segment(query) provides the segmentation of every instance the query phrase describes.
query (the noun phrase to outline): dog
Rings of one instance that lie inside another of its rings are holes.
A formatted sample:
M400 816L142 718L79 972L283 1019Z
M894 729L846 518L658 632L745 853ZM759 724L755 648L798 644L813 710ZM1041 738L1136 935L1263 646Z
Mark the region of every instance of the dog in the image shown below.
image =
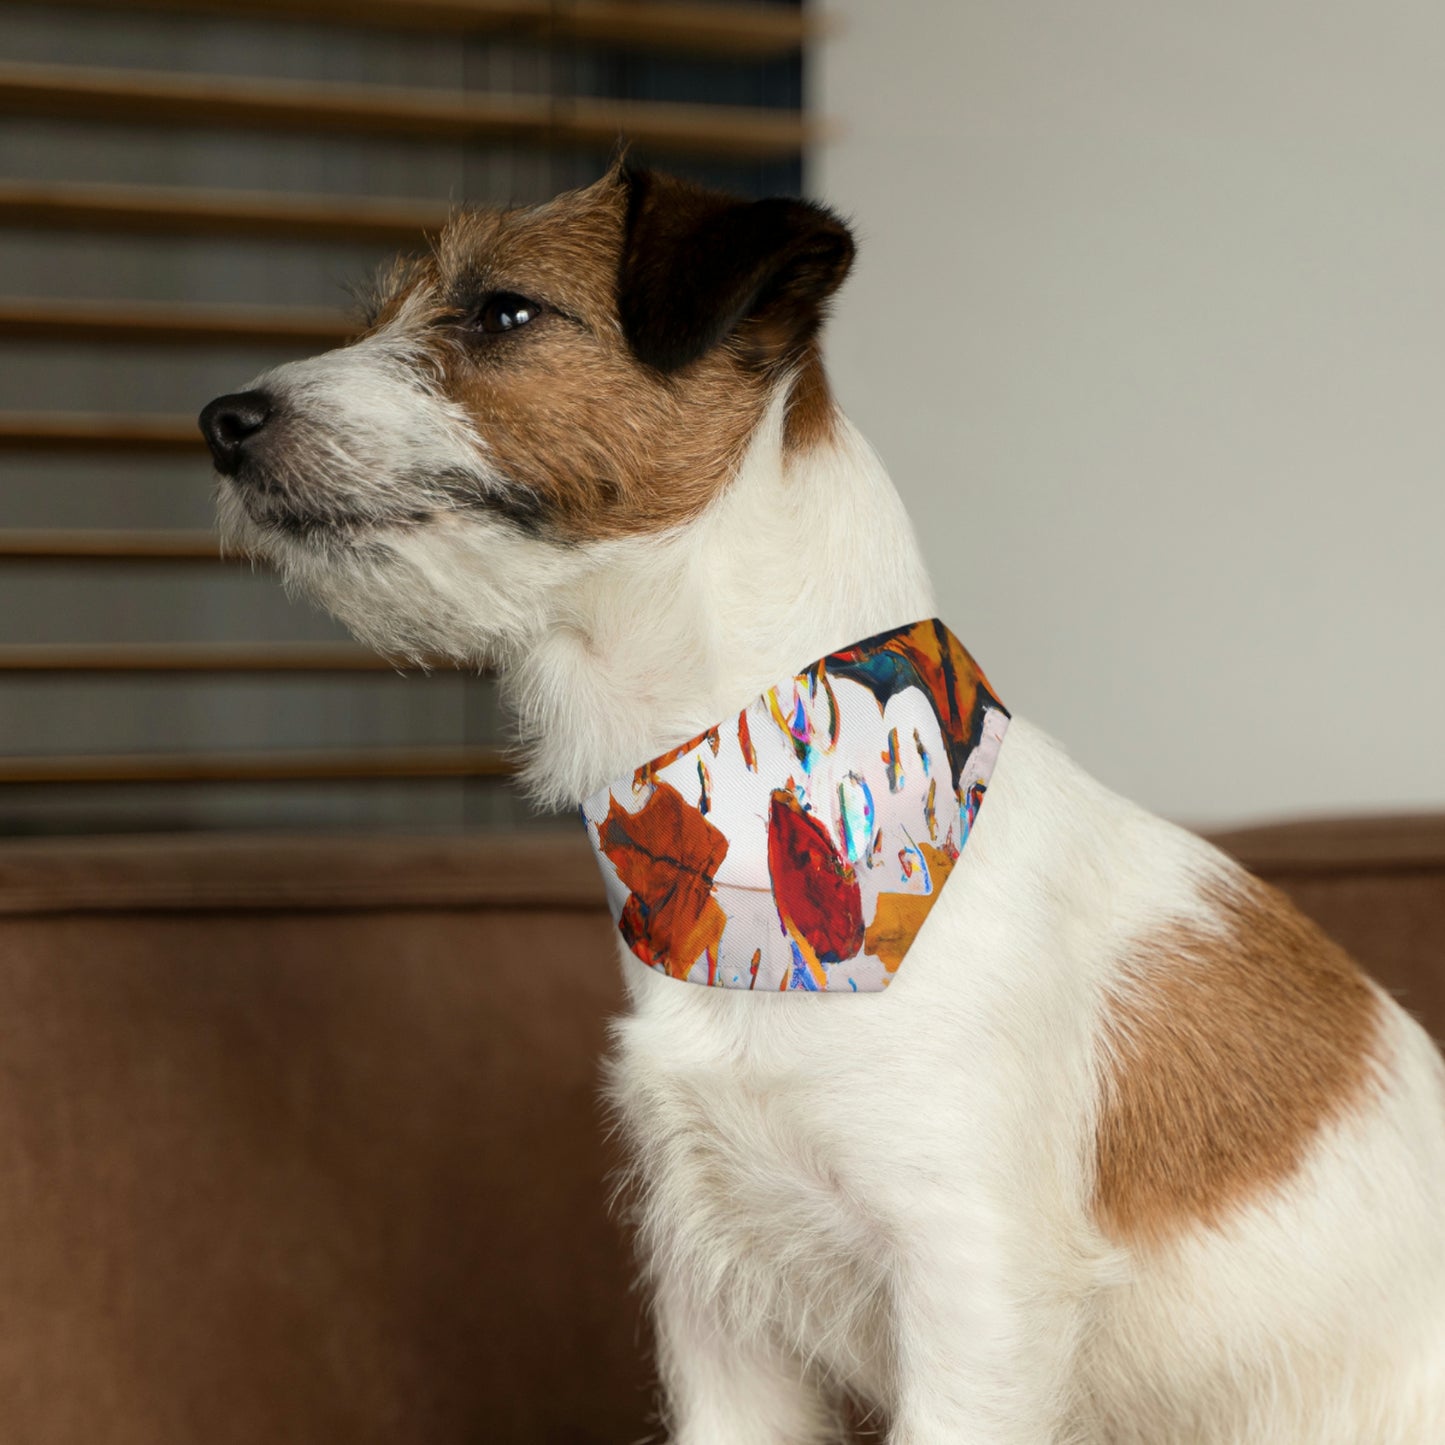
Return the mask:
M666 1424L677 1445L799 1445L837 1439L850 1401L874 1410L893 1445L1406 1445L1445 1440L1445 1070L1426 1033L1290 905L1200 839L1110 794L1025 720L1008 720L980 673L968 685L997 746L932 853L952 869L892 970L875 936L856 954L888 987L859 997L840 987L839 962L793 918L763 926L803 971L766 984L723 970L707 875L692 873L695 957L660 957L653 928L665 910L613 871L630 1012L616 1023L609 1089L633 1157L641 1253L653 1303ZM876 863L900 889L911 858L869 853L867 797L861 856L843 856L785 751L830 708L848 717L879 656L917 680L927 668L888 632L933 617L932 590L908 519L879 460L834 404L820 357L819 328L855 254L848 226L826 208L788 198L746 202L620 162L597 184L528 209L460 211L430 253L387 274L360 340L269 372L202 412L228 545L260 557L386 654L496 667L525 749L524 781L539 800L583 809L606 869L634 825L626 793L677 798L691 829L709 808L708 758L745 745L750 714L784 753L760 809L816 854L843 899ZM684 743L698 759L696 802L663 776ZM927 767L924 736L897 769Z

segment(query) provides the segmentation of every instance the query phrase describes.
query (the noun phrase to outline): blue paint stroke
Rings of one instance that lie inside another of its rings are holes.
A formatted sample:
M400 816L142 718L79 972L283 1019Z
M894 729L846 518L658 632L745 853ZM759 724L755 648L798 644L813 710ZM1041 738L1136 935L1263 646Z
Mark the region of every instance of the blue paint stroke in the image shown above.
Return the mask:
M818 986L806 964L795 941L790 940L793 958L793 966L789 986L789 990L819 991Z
M876 812L873 796L866 780L856 773L850 771L838 784L839 813L843 845L850 862L857 863L866 856L875 830Z

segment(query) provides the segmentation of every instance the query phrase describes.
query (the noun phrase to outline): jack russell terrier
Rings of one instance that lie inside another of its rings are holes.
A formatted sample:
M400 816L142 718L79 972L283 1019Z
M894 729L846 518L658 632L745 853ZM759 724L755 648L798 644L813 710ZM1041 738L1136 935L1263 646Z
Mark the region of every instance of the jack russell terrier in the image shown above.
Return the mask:
M855 252L847 226L825 208L786 198L746 202L620 163L597 184L533 208L458 213L430 254L392 270L359 341L276 369L201 413L218 472L222 531L387 654L496 667L525 742L524 779L539 800L580 807L616 916L631 1011L616 1024L609 1091L630 1145L669 1429L678 1445L796 1445L837 1439L847 1402L875 1409L894 1445L1424 1445L1445 1440L1445 1072L1425 1032L1283 899L1199 839L1113 796L1004 705L935 610L913 531L880 461L832 402L817 333Z

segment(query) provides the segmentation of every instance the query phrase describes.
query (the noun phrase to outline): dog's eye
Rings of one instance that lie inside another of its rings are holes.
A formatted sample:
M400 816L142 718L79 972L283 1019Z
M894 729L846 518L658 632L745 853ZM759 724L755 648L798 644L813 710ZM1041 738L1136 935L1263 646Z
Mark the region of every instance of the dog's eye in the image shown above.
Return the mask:
M520 294L508 292L498 292L489 296L475 315L474 324L479 331L488 334L498 334L514 330L536 319L542 309L540 304Z

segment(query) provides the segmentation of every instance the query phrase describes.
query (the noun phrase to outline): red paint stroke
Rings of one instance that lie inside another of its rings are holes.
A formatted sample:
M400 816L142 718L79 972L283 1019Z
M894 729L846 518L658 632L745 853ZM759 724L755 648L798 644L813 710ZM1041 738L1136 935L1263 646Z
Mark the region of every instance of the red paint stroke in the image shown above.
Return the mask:
M771 796L768 836L768 864L780 921L806 956L824 963L853 958L862 946L865 933L859 884L854 870L836 848L824 823L806 811L792 792L776 788Z

